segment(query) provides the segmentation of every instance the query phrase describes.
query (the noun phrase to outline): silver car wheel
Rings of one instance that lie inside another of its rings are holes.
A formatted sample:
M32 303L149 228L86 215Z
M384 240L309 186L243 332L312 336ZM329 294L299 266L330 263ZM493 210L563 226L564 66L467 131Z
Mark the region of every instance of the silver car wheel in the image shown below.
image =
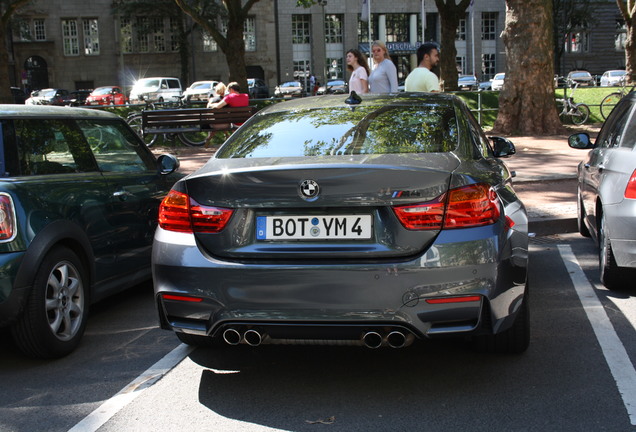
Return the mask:
M83 319L84 299L82 282L77 269L69 261L64 261L57 264L52 270L49 276L46 288L45 301L45 306L48 323L52 333L61 341L67 341L76 335Z

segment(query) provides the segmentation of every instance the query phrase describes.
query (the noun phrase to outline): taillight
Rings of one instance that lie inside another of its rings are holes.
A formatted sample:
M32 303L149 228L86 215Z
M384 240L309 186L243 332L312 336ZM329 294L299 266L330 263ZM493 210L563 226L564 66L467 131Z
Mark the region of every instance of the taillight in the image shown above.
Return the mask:
M201 205L189 197L187 194L171 190L161 203L159 210L159 226L165 230L191 233L195 232L204 233L216 233L221 231L225 227L234 210L224 208Z
M636 170L634 170L628 182L625 190L624 197L630 199L636 199Z
M0 241L12 240L16 232L16 224L14 208L12 200L10 196L5 194L0 194Z
M442 195L431 201L414 205L398 206L393 208L398 218L404 227L411 230L429 230L450 229L472 227L494 224L500 218L500 207L496 193L489 185L480 183L452 189L446 194Z

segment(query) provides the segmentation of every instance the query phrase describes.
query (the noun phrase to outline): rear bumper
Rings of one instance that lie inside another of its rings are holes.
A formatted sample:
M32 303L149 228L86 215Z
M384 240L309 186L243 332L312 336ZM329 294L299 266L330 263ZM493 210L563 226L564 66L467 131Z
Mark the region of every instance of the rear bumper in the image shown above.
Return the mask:
M153 274L156 298L162 327L189 334L218 336L229 327L271 327L282 337L309 337L302 330L321 328L344 336L378 328L402 328L420 338L442 335L476 332L497 333L511 326L525 293L527 266L527 232L508 231L504 240L497 235L496 226L441 232L434 244L422 255L403 262L381 262L358 264L308 264L281 263L259 264L233 263L202 255L192 235L168 232L158 228L153 249ZM165 294L196 297L197 302L163 298Z

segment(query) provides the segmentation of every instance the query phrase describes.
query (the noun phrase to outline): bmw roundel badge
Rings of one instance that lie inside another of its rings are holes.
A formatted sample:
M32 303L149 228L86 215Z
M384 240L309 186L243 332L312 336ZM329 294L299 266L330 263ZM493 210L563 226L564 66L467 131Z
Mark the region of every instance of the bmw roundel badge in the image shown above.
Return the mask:
M300 185L300 196L307 200L313 200L317 199L320 190L319 186L317 182L313 180L304 180Z

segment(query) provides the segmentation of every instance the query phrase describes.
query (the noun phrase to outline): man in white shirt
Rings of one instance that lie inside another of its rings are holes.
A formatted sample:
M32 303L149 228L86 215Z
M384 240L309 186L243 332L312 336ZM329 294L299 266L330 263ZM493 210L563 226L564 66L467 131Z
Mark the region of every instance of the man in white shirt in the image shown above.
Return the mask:
M418 67L413 70L407 77L405 81L405 92L437 92L441 91L438 77L430 70L439 63L439 49L435 43L428 42L421 45L417 51Z

